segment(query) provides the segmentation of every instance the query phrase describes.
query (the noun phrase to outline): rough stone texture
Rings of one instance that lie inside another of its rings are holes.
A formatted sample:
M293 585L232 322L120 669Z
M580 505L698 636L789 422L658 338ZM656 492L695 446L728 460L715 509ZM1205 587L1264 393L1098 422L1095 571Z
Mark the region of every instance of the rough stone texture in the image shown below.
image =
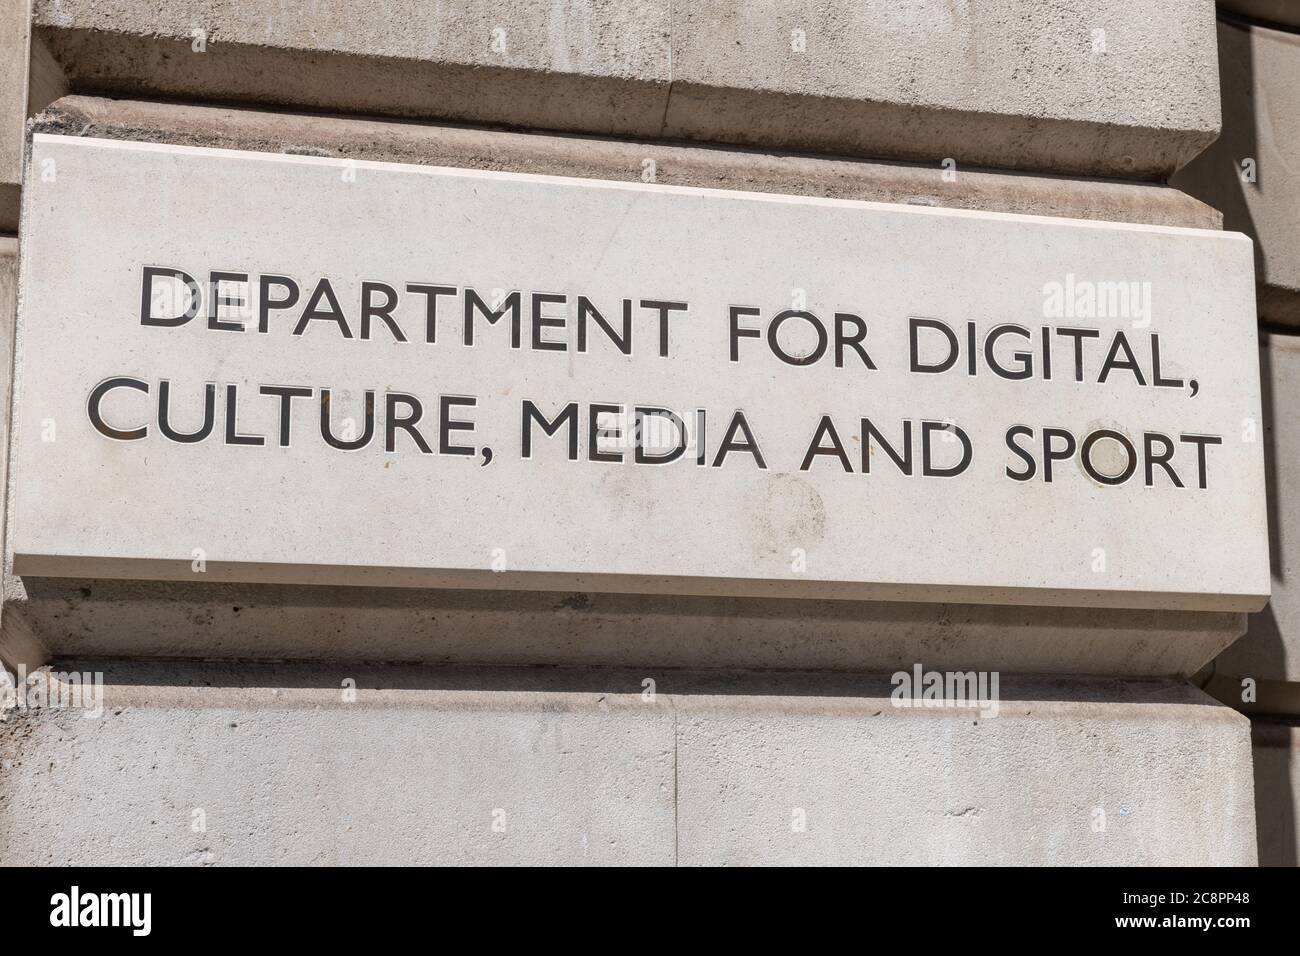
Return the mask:
M1300 35L1224 21L1218 25L1224 123L1221 137L1173 179L1173 184L1222 210L1225 228L1246 233L1255 239L1259 310L1262 321L1300 327L1300 181L1300 111L1295 107L1300 94ZM1254 160L1255 182L1243 181L1243 161Z
M5 660L36 665L52 656L405 661L719 668L724 667L891 671L921 661L928 667L1005 669L1025 672L1130 675L1191 675L1242 632L1244 614L829 601L477 591L229 585L24 578L4 610Z
M507 0L480 0L455 5L383 0L336 8L302 0L267 5L256 0L188 0L160 6L150 0L35 0L34 24L77 91L253 102L645 137L685 137L866 156L978 165L1161 178L1210 143L1219 127L1212 2L1204 0L1177 3L1077 0L1054 3L861 0L746 0L719 5L700 0L576 0L530 7Z
M1300 840L1297 836L1297 819L1300 814L1300 722L1293 718L1257 718L1252 721L1254 776L1259 866L1296 866L1300 851Z
M898 864L970 863L1252 865L1256 861L1248 721L1185 685L1156 682L1002 682L999 717L963 710L906 710L890 706L888 680L803 674L752 678L587 670L363 669L64 662L59 670L106 669L105 712L96 720L68 710L13 712L0 725L0 862L11 864L497 863ZM343 701L344 679L357 681L356 702ZM494 810L504 811L505 832L493 831ZM206 832L194 831L195 809L204 810ZM653 700L645 699L646 677L656 680Z
M1264 336L1261 349L1261 374L1264 418L1263 427L1273 594L1266 609L1249 616L1248 634L1232 645L1215 661L1216 676L1223 678L1251 677L1259 682L1275 682L1269 686L1261 685L1257 709L1269 712L1289 712L1291 695L1277 682L1300 682L1300 587L1295 579L1300 572L1300 423L1293 411L1300 392L1300 336L1273 334Z
M991 2L862 2L858 0L805 0L784 4L769 0L674 0L672 90L665 127L669 134L749 143L782 142L804 148L903 158L955 158L958 164L992 165L1150 177L1173 171L1211 142L1219 126L1212 5L1208 0L1173 4L1079 0L1050 3ZM806 53L793 50L802 38Z
M1004 692L1003 714L994 720L956 719L940 712L867 710L811 704L779 712L735 712L738 702L715 703L696 697L678 711L678 804L680 863L874 863L987 865L1070 864L1142 865L1177 860L1192 865L1254 865L1255 856L1249 758L1241 749L1246 719L1231 711L1201 708L1197 692L1173 687L1143 700L1127 695L1091 704L1086 688L1066 689L1070 702L1045 702ZM790 833L794 808L807 815L807 833ZM1092 830L1098 808L1104 810L1105 831Z
M90 97L72 95L58 100L37 117L35 128L42 132L276 152L299 152L347 159L383 161L636 182L645 180L648 160L652 162L655 183L803 195L1198 228L1220 228L1221 216L1215 209L1174 189L1155 185L960 170L955 181L945 182L939 168L786 155L744 150L442 126Z
M669 79L669 10L667 2L564 0L558 3L529 5L502 0L431 4L412 0L373 0L364 4L333 5L301 0L270 5L258 0L192 0L163 4L127 1L36 3L33 21L75 89L161 93L189 98L257 101L353 111L418 115L639 135L659 128Z
M659 132L670 75L670 12L668 2L564 0L545 4L522 4L508 0L426 3L415 0L372 0L363 4L330 5L304 0L267 4L259 0L183 0L162 5L130 0L38 3L33 10L36 28L66 70L73 89L158 93L209 100L246 100L363 112L415 115L636 135Z

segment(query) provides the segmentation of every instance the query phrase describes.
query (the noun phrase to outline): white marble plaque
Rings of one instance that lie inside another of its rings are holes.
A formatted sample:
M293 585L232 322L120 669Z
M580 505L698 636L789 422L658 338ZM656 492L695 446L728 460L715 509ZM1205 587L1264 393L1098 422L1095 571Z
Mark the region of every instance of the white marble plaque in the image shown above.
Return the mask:
M1270 591L1252 246L1241 234L36 135L24 199L11 542L17 574L379 585L529 588L1247 610L1260 607Z

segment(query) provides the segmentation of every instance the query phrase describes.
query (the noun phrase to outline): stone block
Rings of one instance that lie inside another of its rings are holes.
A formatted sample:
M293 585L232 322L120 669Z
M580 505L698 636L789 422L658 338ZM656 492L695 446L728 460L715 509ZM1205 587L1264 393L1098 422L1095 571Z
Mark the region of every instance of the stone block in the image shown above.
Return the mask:
M671 135L925 161L937 165L947 158L958 166L995 166L1155 179L1178 168L1212 141L1219 127L1213 8L1209 2L1166 4L1079 0L1051 4L1014 2L902 3L849 0L739 0L722 4L703 0L674 0L673 85L664 128Z
M688 0L593 2L586 0L531 6L493 0L434 6L410 0L370 0L341 12L307 0L274 4L188 0L162 6L143 0L35 0L34 26L78 92L247 102L642 137L674 137L938 163L952 157L962 169L981 165L1152 179L1163 178L1212 141L1219 127L1213 8L1209 0L1175 4L1077 0L1049 5L1002 0L978 3L895 3L890 0L750 0L722 5Z
M678 840L682 865L1153 865L1255 865L1252 772L1246 718L1188 688L1061 684L1059 698L1041 688L1004 691L999 717L983 720L978 713L893 709L888 701L806 699L775 712L748 699L699 697L678 703Z
M259 0L187 0L163 5L141 2L36 2L33 10L34 29L66 72L71 89L223 101L242 100L349 112L400 115L624 135L653 135L659 132L670 79L670 12L667 2L567 0L550 5L497 0L434 4L413 0L373 0L341 6L298 0L269 5Z
M651 685L643 672L621 670L218 665L64 660L53 668L67 688L73 674L102 673L102 713L58 706L78 699L63 691L0 719L0 861L5 864L192 865L308 864L856 864L1253 865L1256 859L1249 729L1246 719L1180 683L1002 679L997 717L961 709L907 709L891 706L889 681L861 676L668 673Z

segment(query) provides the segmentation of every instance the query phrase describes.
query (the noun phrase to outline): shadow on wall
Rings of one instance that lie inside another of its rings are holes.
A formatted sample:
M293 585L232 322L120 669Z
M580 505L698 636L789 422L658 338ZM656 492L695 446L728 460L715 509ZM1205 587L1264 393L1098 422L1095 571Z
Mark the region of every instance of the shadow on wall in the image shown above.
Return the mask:
M348 705L337 693L344 687L391 696L365 698L373 706L405 706L398 692L502 693L641 696L649 676L656 694L762 698L807 698L829 707L837 700L852 705L889 699L897 686L892 673L773 670L729 670L562 666L510 666L463 663L438 664L349 661L278 661L154 660L61 657L47 665L57 680L64 674L90 675L105 691L107 705L154 706L176 698L195 708L227 706L231 693L254 692L250 699L261 706L318 708ZM996 672L994 691L1006 717L1029 716L1035 704L1204 706L1209 714L1225 711L1214 699L1179 678L1123 679ZM914 677L912 667L901 671Z
M1245 199L1245 188L1262 189L1267 171L1259 161L1259 132L1257 124L1253 60L1249 29L1239 21L1221 18L1218 27L1222 133L1216 141L1171 179L1171 185L1213 203L1223 215L1223 230L1243 232L1253 240L1257 282L1266 273L1255 223ZM1256 181L1248 184L1243 178L1243 161L1251 162L1250 173Z
M1213 202L1223 215L1223 229L1248 234L1253 242L1261 323L1270 322L1270 297L1259 283L1267 273L1257 227L1248 205L1246 190L1262 190L1272 169L1259 155L1266 146L1260 126L1260 92L1248 23L1221 14L1218 33L1223 132L1218 140L1172 178L1171 185ZM1273 719L1254 717L1252 725L1258 849L1260 865L1297 865L1295 802L1290 734ZM1262 409L1271 570L1275 593L1287 586L1285 509L1300 509L1300 494L1294 490L1300 474L1287 467L1288 448L1280 448L1276 424L1292 411L1275 393L1276 376L1286 370L1274 368L1270 349L1261 348ZM1234 685L1240 678L1253 677L1260 681L1281 678L1286 672L1286 648L1274 604L1251 616L1246 636L1222 655L1216 665L1217 673ZM1284 613L1286 626L1294 625Z
M1233 188L1215 190L1223 199L1224 229L1244 232L1253 239L1257 279L1266 273L1257 231L1245 199L1245 188L1262 189L1269 170L1258 161L1260 137L1250 31L1231 23L1219 25L1220 83L1225 134L1220 143L1237 143L1241 156L1214 155L1203 171L1211 175L1234 176ZM1256 718L1252 723L1253 764L1258 853L1260 866L1297 866L1297 840L1292 768L1293 753L1289 731ZM1275 373L1269 349L1261 349L1261 401L1264 418L1264 446L1271 570L1274 584L1286 585L1285 543L1281 517L1287 507L1300 507L1300 500L1293 501L1279 475L1278 440L1275 426L1280 410L1273 386ZM1251 616L1246 638L1254 645L1251 660L1262 675L1286 674L1286 649L1273 606ZM1242 161L1252 160L1255 182L1248 185L1243 178Z
M1261 866L1297 866L1295 806L1291 768L1292 751L1289 732L1257 717L1252 720L1252 735L1256 821L1259 862ZM1300 508L1300 500L1293 500L1279 474L1279 453L1276 423L1287 410L1279 407L1274 387L1275 377L1271 350L1264 348L1261 352L1261 403L1264 419L1264 452L1271 572L1275 586L1286 584L1285 546L1282 516L1286 507ZM1270 605L1260 612L1250 615L1247 635L1241 639L1251 643L1250 668L1265 676L1286 674L1286 649L1274 607ZM1265 344L1271 336L1264 335Z
M1252 741L1254 770L1258 861L1260 866L1296 867L1297 863L1295 820L1292 801L1291 768L1295 753L1291 736L1300 731L1300 720L1263 717L1252 720Z

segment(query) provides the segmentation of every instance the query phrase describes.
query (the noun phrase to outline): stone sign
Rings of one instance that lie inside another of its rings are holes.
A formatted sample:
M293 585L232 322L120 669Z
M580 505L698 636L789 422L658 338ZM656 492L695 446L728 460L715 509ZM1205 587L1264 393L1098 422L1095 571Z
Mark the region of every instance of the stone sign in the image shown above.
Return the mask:
M24 199L11 542L17 574L417 586L493 587L1216 609L1257 609L1270 590L1251 243L1241 234L38 135Z

